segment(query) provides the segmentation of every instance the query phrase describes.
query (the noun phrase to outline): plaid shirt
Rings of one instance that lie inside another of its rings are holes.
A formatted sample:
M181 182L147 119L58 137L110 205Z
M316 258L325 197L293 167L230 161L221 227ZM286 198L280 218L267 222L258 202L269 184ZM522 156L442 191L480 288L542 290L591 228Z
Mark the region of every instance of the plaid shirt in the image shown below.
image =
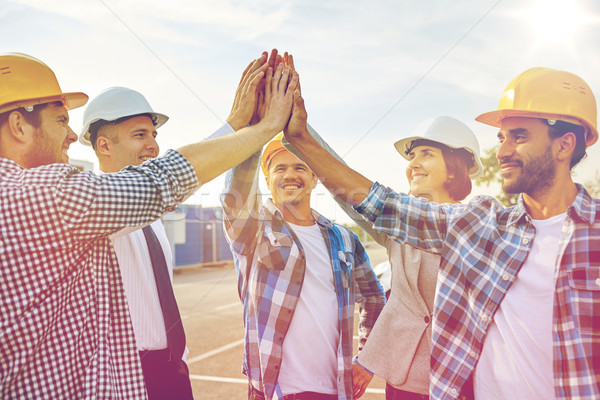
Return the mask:
M194 170L179 153L170 152L165 156L117 174L95 175L65 164L54 164L31 169L24 169L9 159L0 158L0 309L0 399L146 399L144 382L116 256L109 241L109 235L125 227L147 224L176 207L198 185Z
M225 213L225 230L233 252L238 276L238 291L244 307L245 341L245 352L243 371L256 389L262 391L267 399L282 399L282 394L278 382L278 378L282 355L282 344L291 321L301 292L305 269L305 257L299 240L270 199L261 207L258 186L258 165L261 153L257 153L229 172L222 200ZM352 366L354 302L359 303L359 351L363 346L370 331L385 302L383 291L369 264L368 256L356 235L348 229L333 223L313 211L331 255L336 293L338 297L340 337L337 353L338 359L337 383L338 387L338 399L352 399Z
M433 399L455 399L477 364L485 337L496 310L527 257L535 236L535 231L520 195L517 206L505 208L491 196L480 196L463 205L443 205L396 193L375 183L366 199L355 209L373 223L374 228L387 233L394 239L442 255L442 261L434 313L430 393ZM600 399L600 201L591 198L582 186L578 186L579 193L567 212L567 218L561 232L554 299L553 328L554 390L557 399Z

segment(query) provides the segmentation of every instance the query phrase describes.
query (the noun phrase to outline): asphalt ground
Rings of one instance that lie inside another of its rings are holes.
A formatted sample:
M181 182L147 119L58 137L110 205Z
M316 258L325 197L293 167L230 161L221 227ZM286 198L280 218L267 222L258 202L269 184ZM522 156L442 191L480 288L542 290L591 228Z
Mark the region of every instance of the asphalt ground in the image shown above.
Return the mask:
M174 277L175 293L183 320L189 352L187 358L195 400L247 400L247 380L241 372L241 364L243 353L243 328L242 307L237 292L237 282L235 270L232 264L177 269ZM377 376L371 382L367 391L361 398L367 400L385 400L385 382ZM384 248L376 244L369 244L366 248L373 265L385 260L387 256ZM357 323L355 323L355 349L357 342Z

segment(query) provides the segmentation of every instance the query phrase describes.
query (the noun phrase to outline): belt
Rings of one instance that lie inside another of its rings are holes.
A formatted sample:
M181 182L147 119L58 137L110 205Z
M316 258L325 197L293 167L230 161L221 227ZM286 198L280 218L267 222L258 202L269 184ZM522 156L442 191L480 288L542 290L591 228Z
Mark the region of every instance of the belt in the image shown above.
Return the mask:
M298 393L295 393L282 396L284 400L338 400L338 395L325 394L314 392L302 392Z
M337 400L338 396L336 395L319 393L315 392L300 392L298 393L289 394L283 396L283 400ZM260 391L253 387L254 386L249 382L249 393L256 394L260 396L259 398L264 398L264 393Z

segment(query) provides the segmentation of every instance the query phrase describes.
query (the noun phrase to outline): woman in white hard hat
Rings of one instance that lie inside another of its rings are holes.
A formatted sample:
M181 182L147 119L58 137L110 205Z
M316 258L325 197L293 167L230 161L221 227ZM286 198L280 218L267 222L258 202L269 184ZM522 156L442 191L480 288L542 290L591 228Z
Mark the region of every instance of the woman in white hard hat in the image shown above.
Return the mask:
M440 257L394 241L387 236L375 231L356 214L349 213L351 217L379 243L386 247L392 270L391 292L389 298L357 360L359 365L386 380L386 400L428 399L430 376L430 354L432 331L431 321ZM425 122L413 133L395 143L396 148L404 158L410 161L406 171L411 194L441 203L457 203L471 193L471 179L478 176L483 170L479 155L479 144L472 130L463 123L451 117L442 116ZM366 371L354 371L370 379Z

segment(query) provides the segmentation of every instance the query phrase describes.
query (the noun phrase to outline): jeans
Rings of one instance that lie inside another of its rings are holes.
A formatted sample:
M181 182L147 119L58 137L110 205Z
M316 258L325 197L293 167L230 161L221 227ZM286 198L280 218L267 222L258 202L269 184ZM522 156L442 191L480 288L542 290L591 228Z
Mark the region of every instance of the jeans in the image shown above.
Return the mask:
M428 400L430 396L406 391L404 391L396 388L386 383L386 400Z

